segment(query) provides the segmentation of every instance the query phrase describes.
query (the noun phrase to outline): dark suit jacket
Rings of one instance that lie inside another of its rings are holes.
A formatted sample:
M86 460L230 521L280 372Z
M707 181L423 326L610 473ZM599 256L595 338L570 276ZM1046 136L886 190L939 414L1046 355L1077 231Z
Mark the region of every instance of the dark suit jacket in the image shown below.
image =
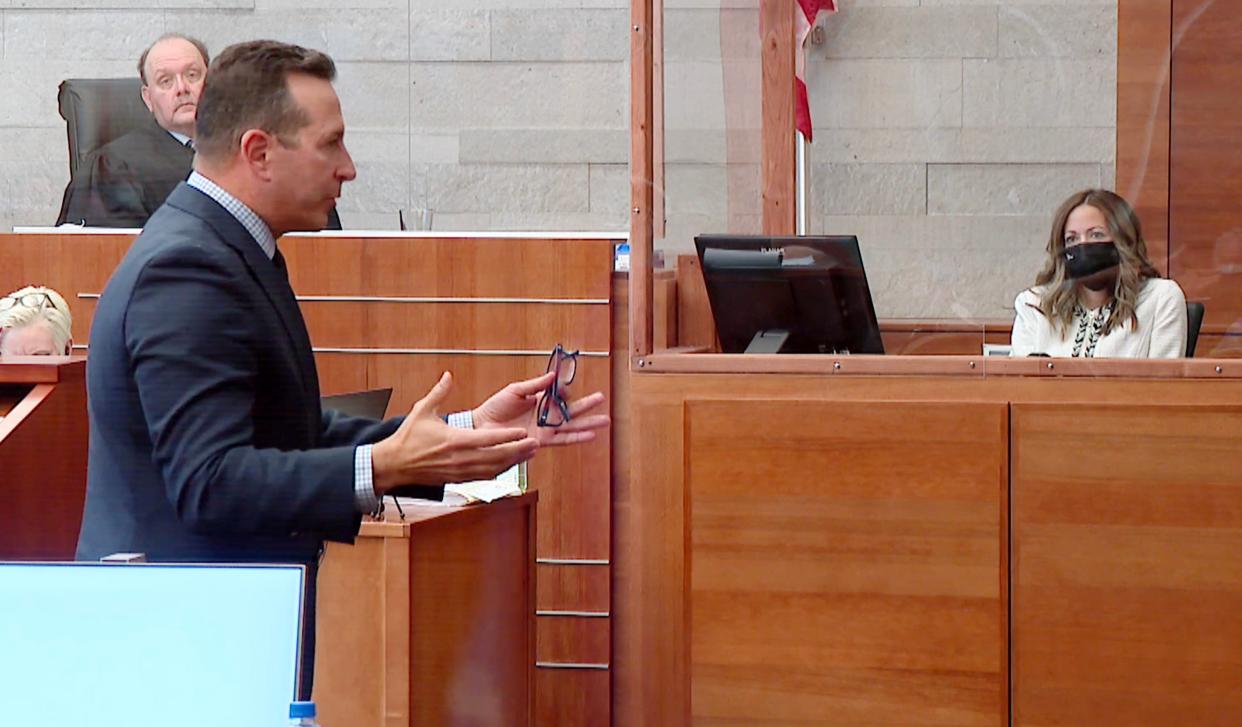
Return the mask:
M353 499L355 445L376 441L394 432L399 419L382 423L321 411L316 369L304 323L280 261L268 260L254 240L228 212L200 191L182 184L150 219L111 278L100 299L92 325L87 379L91 430L85 510L77 557L90 560L115 552L145 552L153 560L314 562L324 539L352 541L360 522Z
M180 143L152 119L149 123L106 144L85 158L66 189L57 223L83 224L96 227L137 228L145 226L149 217L159 208L178 184L186 179L191 172L194 152ZM331 212L325 229L333 230L342 229L335 207Z

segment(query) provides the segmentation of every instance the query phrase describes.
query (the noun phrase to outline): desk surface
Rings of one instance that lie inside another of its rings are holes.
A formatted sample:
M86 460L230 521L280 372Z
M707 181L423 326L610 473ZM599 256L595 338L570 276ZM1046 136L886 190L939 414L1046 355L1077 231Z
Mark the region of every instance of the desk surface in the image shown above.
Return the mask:
M712 354L670 350L657 352L644 358L635 373L718 374L817 374L896 377L923 376L978 378L993 376L1018 377L1087 377L1121 379L1189 379L1242 380L1242 359L1078 359L1029 357L1025 358L923 355L918 356L769 354Z
M365 518L359 533L360 537L404 537L409 535L412 527L437 520L452 518L479 511L485 507L491 512L500 512L508 509L525 507L538 497L533 491L519 496L502 498L491 503L479 503L463 506L421 505L403 505L404 519L395 506L385 505L385 510L380 520Z

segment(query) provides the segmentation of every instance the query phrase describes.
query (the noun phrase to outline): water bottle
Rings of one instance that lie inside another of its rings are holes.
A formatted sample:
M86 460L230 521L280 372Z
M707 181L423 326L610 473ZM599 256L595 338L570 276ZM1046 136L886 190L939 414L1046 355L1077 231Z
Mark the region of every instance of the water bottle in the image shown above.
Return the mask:
M627 241L616 246L614 270L619 271L630 271L630 246Z
M295 701L290 703L289 712L289 727L321 727L316 720L316 709L315 702L311 701Z

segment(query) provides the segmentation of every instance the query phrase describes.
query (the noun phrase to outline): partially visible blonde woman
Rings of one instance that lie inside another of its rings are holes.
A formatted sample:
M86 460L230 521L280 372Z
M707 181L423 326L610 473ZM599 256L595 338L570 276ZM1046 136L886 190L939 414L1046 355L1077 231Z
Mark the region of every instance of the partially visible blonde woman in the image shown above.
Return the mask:
M30 285L0 298L0 355L14 356L31 355L68 355L72 347L72 317L67 303L61 295L51 288Z
M1163 278L1149 260L1138 217L1126 200L1110 191L1092 188L1070 196L1056 212L1047 248L1047 261L1032 287L1017 295L1010 356L1046 355L1054 357L1173 358L1184 357L1187 343L1187 317L1184 293L1175 281Z

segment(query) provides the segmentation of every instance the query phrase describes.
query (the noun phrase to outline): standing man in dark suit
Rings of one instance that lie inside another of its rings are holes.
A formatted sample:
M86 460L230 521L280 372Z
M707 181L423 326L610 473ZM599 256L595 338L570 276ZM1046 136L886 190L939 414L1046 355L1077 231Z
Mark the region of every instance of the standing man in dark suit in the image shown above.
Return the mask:
M321 229L343 185L356 173L344 143L344 124L334 86L335 64L323 53L271 41L256 41L228 47L215 62L198 113L196 170L152 216L103 291L92 324L88 383L91 435L85 512L78 547L78 558L93 559L115 552L142 552L155 561L260 561L305 563L313 576L324 539L352 542L363 514L377 510L380 496L406 485L432 485L494 476L544 446L589 441L608 418L587 413L604 400L596 393L572 404L573 419L558 429L536 428L532 408L553 374L510 384L472 411L441 419L438 410L452 383L447 372L405 418L380 423L321 411L316 369L307 332L274 240L288 231ZM304 662L303 694L309 694L309 663Z

